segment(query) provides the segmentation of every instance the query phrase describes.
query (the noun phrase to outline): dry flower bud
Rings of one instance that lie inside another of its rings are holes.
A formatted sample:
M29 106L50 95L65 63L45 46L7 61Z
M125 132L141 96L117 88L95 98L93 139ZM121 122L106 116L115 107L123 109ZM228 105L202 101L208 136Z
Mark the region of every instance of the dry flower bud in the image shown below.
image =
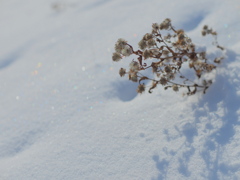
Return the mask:
M154 34L158 34L158 31L157 31L153 29L152 30L151 34L156 35Z
M154 39L150 39L147 41L147 45L149 49L150 48L156 45L156 43Z
M135 61L133 61L128 65L130 66L130 70L134 71L138 71L140 68L139 63Z
M160 84L164 86L165 85L166 85L168 81L167 80L165 77L161 77L159 81Z
M131 71L130 69L129 74L129 80L134 81L132 82L137 82L138 80L137 72L135 71Z
M204 30L207 30L208 28L207 24L206 26L205 24L203 27Z
M184 34L184 30L182 29L180 29L176 31L177 35Z
M143 55L144 59L147 59L151 57L151 53L150 50L146 49L145 51L144 49Z
M162 30L163 29L167 30L167 28L168 30L171 25L171 20L167 18L168 19L166 19L161 23L159 28Z
M122 49L127 45L127 41L121 38L119 38L115 45L115 51L119 53L121 53Z
M129 56L133 53L131 48L129 46L125 46L122 50L121 52L123 56Z
M116 44L117 44L123 47L126 45L127 45L127 41L122 38L119 38Z
M178 39L180 40L184 40L185 39L185 35L182 33L178 35Z
M161 31L162 30L165 29L165 24L161 23L159 27Z
M160 27L159 24L155 23L154 24L153 22L152 27L154 31L158 31Z
M188 44L184 41L180 41L180 45L182 46L186 46L184 45Z
M170 66L166 66L164 69L164 70L167 74L171 72L172 72L172 70Z
M143 38L138 44L139 48L142 50L146 49L147 47L147 43Z
M112 56L112 60L116 62L120 61L122 58L120 53L116 52L114 52Z
M119 73L119 74L122 78L126 73L126 69L122 68L120 68Z
M178 85L175 85L175 83L172 87L173 91L177 92L178 90L179 92L179 88Z
M153 35L149 33L146 33L143 38L143 39L147 41L148 40L153 38Z
M141 94L142 93L145 91L145 85L143 84L139 84L138 89L137 87L137 92Z
M170 25L171 21L171 19L167 18L164 20L164 23Z
M156 49L151 49L150 52L154 55L159 55L160 54L159 49L158 49L154 48Z

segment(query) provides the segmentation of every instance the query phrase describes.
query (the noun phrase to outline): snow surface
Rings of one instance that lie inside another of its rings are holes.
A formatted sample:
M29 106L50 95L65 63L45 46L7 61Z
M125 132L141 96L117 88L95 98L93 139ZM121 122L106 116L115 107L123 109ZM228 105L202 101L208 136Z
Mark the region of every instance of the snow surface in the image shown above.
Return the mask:
M189 0L147 0L34 0L0 0L0 20L1 24L0 33L0 94L1 102L0 125L0 180L60 179L73 180L123 179L128 180L197 179L240 179L240 32L240 0L203 0L199 1ZM200 32L203 25L207 24L215 29L218 33L219 43L227 48L227 57L217 72L214 83L205 95L200 94L189 97L182 97L180 93L165 91L161 88L157 89L151 94L136 95L136 85L125 78L119 78L118 71L120 67L126 67L129 62L125 61L118 63L112 62L111 57L114 50L114 44L118 38L123 38L128 40L130 44L136 45L143 35L151 30L151 24L155 22L162 22L166 17L171 18L175 27L185 29L193 41L201 45L208 41L200 36Z

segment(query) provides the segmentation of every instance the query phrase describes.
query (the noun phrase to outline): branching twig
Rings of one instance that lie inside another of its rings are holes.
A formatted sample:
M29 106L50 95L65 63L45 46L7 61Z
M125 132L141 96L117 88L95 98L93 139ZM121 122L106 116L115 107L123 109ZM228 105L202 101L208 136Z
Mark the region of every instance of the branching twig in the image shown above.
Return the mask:
M206 58L206 52L196 52L195 47L190 38L185 34L184 30L176 30L172 25L170 19L166 19L160 24L154 23L152 26L152 33L146 33L138 44L140 49L135 51L134 48L123 39L119 39L115 45L116 52L112 56L113 61L118 61L124 57L134 54L137 56L137 61L131 61L129 71L123 68L121 68L119 72L122 77L127 73L130 81L139 82L139 86L137 92L141 93L145 90L145 86L141 81L152 81L152 85L149 89L149 93L160 84L166 89L172 88L175 92L182 88L187 88L187 95L192 95L201 90L204 94L213 81L203 79L203 75L210 72L217 67L215 66L222 61L223 57L216 58L209 64L210 60ZM193 71L200 81L200 78L203 83L197 83L193 80L191 80L182 75L181 70L183 64L188 64L189 69ZM211 29L208 28L208 26L204 26L202 32L203 36L210 34L214 36L214 45L221 50L225 49L217 43L217 33ZM155 78L150 78L141 74L140 71L142 71L151 68L153 73L156 75ZM166 36L163 37L162 31L165 30L171 32ZM158 61L152 62L148 59L154 59Z

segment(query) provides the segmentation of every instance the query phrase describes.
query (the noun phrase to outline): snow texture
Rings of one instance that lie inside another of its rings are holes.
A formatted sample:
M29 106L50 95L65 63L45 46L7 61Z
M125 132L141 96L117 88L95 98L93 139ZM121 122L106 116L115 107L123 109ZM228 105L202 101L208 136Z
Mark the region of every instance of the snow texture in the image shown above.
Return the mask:
M164 1L160 0L49 0L0 0L0 20L1 24L0 35L0 94L1 102L0 125L0 180L62 179L71 180L121 179L128 180L196 179L221 180L226 179L235 180L240 179L240 43L240 0L204 0L200 1L186 0L179 1L175 0ZM226 58L216 72L214 82L205 95L199 94L189 97L182 97L180 93L165 91L161 88L155 89L153 93L140 95L136 93L136 84L118 76L118 69L128 66L129 61L125 60L117 63L111 61L114 44L118 38L127 39L130 44L136 45L146 32L150 32L152 23L160 23L166 18L171 18L175 27L185 29L194 42L203 46L212 46L207 37L201 38L201 28L206 24L214 28L218 33L219 44L227 48Z

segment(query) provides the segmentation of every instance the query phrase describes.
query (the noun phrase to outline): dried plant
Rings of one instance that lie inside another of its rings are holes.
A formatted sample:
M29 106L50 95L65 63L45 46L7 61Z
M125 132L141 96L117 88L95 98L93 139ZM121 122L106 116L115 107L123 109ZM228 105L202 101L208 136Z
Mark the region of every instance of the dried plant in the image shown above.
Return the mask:
M166 19L160 24L156 23L152 24L152 32L145 34L138 44L139 49L135 51L131 45L126 40L119 38L115 45L115 52L113 53L112 60L116 62L131 55L136 55L138 60L131 60L129 67L129 71L122 67L119 71L120 76L128 75L129 80L140 83L137 89L137 93L143 93L146 89L144 81L148 80L152 81L152 85L149 88L148 92L151 93L153 89L160 85L167 89L171 88L174 91L179 91L180 88L186 88L187 90L186 95L192 95L199 91L205 92L212 83L212 79L206 79L204 75L211 73L223 59L223 56L212 59L207 58L206 52L205 50L199 51L195 45L182 29L177 30L173 27L170 19ZM217 43L217 33L205 25L202 31L203 36L210 34L214 37L213 45L223 52L224 48ZM182 68L186 72L186 68L194 73L196 78L191 79L182 74ZM154 76L150 77L142 74L149 69L151 69ZM163 35L164 31L166 35Z

